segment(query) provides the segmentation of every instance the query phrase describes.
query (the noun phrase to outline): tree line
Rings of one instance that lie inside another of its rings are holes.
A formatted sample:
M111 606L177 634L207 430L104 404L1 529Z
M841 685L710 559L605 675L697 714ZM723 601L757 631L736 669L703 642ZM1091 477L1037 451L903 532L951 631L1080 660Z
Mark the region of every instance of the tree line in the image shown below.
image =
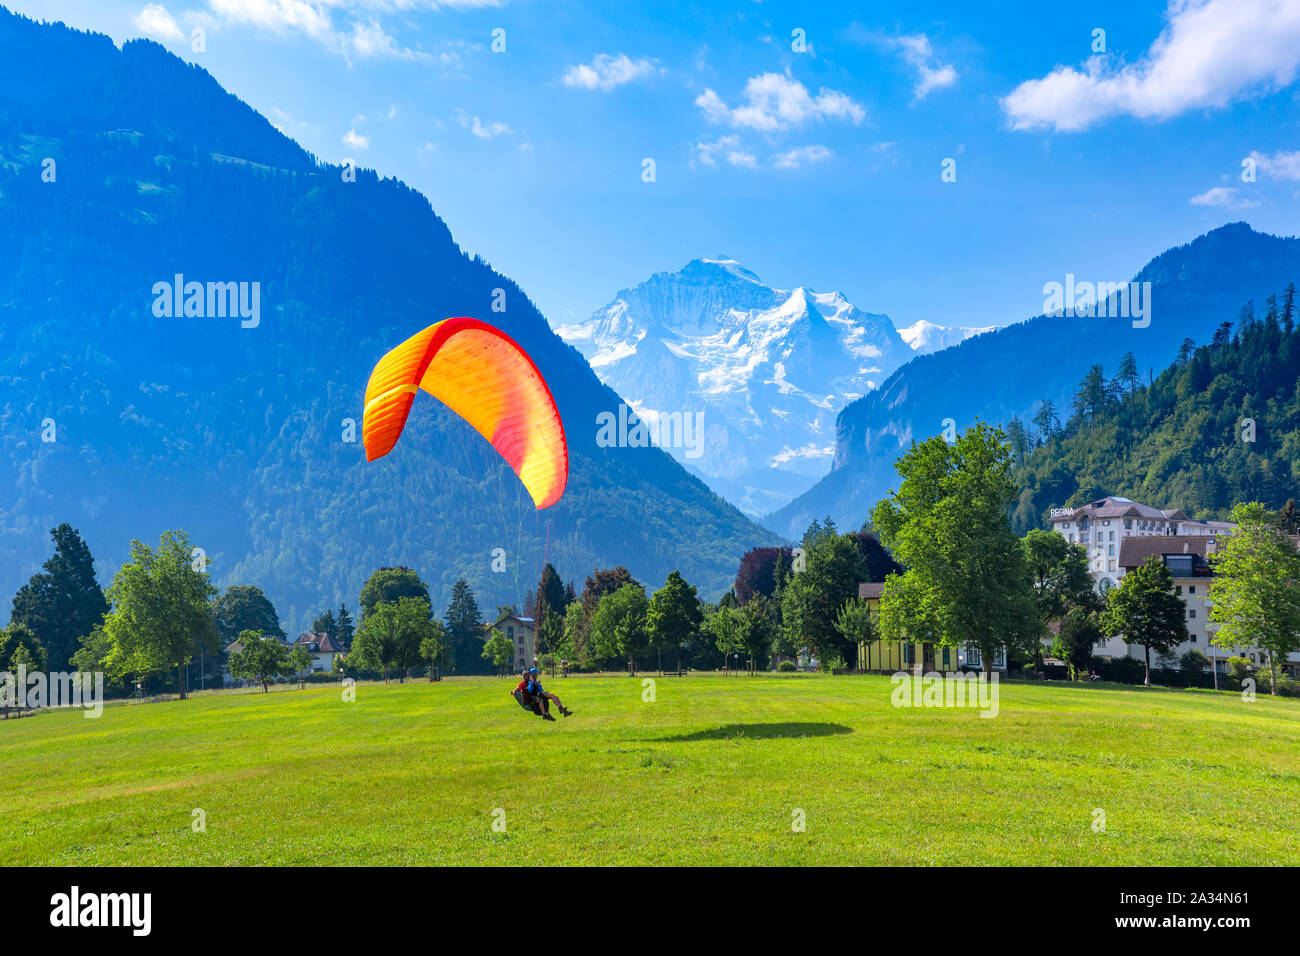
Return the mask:
M1004 650L1010 667L1040 673L1046 647L1079 677L1098 666L1094 648L1106 636L1144 647L1144 678L1150 680L1152 661L1188 639L1185 610L1159 557L1131 571L1106 595L1094 590L1084 548L1039 528L1017 537L1011 517L1019 495L1014 447L1001 430L979 422L950 441L939 435L912 445L895 464L901 480L858 531L841 533L830 518L812 523L797 546L753 549L742 557L733 586L716 602L705 602L677 570L652 592L624 567L592 570L580 592L548 563L522 610L502 605L487 622L466 579L458 580L442 618L434 616L427 585L413 569L387 567L376 570L361 589L359 625L346 605L324 611L312 623L340 649L332 676L382 677L502 672L527 665L501 631L508 614L532 618L538 663L553 670L680 669L859 668L858 651L884 641L978 652L983 670ZM275 608L255 585L217 589L185 532L169 530L154 549L136 540L107 592L100 590L89 550L76 531L65 523L52 531L55 553L14 598L10 624L0 635L0 669L103 671L118 692L173 674L175 690L185 697L189 663L226 660L232 675L263 683L304 673L312 665L305 647L287 648ZM1293 541L1298 517L1293 502L1274 512L1260 502L1245 502L1230 512L1239 529L1212 556L1211 600L1216 645L1254 649L1269 667L1270 690L1286 692L1292 685L1278 665L1300 646L1300 558ZM878 609L858 596L860 583L882 583ZM1180 664L1190 673L1204 669L1200 652Z
M1295 285L1267 298L1261 316L1249 301L1234 321L1223 321L1206 345L1185 338L1173 363L1157 375L1142 376L1131 352L1123 357L1113 377L1095 364L1081 381L1067 410L1045 398L1029 421L1013 416L1006 429L1021 490L1013 510L1013 527L1020 532L1042 526L1050 507L1080 503L1110 494L1141 500L1176 502L1188 512L1221 520L1239 502L1258 501L1276 509L1295 497L1296 477L1293 466L1300 456L1300 395L1295 386L1300 376L1300 348Z

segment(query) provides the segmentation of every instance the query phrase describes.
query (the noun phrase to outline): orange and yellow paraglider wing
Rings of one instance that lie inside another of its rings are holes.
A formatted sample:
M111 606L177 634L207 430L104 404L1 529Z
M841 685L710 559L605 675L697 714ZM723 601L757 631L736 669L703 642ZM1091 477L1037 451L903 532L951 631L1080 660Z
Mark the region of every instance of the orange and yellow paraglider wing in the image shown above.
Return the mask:
M368 387L363 437L371 461L392 449L405 422L416 386L450 407L488 440L516 472L538 508L546 508L561 498L567 481L567 446L558 410L541 374L526 353L504 333L475 319L457 318L435 324L392 351L376 367Z
M404 428L414 396L428 361L430 343L437 331L445 323L440 322L420 332L386 354L373 369L366 390L363 420L363 442L368 460L372 461L387 454L394 447Z
M545 508L559 500L567 480L567 448L558 412L546 384L532 362L516 343L495 329L478 323L452 333L434 354L419 386L454 410L491 443L519 476L538 508Z

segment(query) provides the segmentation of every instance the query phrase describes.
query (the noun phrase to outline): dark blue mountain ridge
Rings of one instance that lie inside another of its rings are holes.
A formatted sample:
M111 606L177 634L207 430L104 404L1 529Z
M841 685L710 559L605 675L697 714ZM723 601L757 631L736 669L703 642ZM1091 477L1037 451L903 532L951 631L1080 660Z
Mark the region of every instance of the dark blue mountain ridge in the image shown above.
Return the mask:
M967 340L954 347L910 360L877 389L845 407L837 418L836 453L832 470L816 485L763 522L786 536L798 534L812 519L829 514L842 526L857 527L877 501L896 485L894 462L912 441L939 433L949 417L960 430L978 419L1002 425L1017 415L1028 422L1044 398L1054 402L1064 420L1079 382L1092 365L1101 363L1107 375L1115 375L1122 355L1133 352L1144 379L1172 363L1184 338L1207 345L1221 322L1235 322L1243 306L1252 299L1261 312L1265 298L1300 277L1300 240L1255 232L1247 223L1234 221L1155 257L1135 275L1134 282L1151 282L1151 322L1146 328L1135 328L1131 318L1041 315ZM1064 284L1065 275L1048 278ZM1079 280L1106 278L1080 275Z
M355 183L303 150L204 72L147 40L116 47L108 37L29 20L0 9L0 461L7 489L0 497L0 595L12 594L49 554L48 529L67 519L87 537L105 583L135 537L152 544L163 530L183 527L206 553L218 584L257 583L277 605L287 630L305 627L315 611L356 599L365 577L378 566L407 565L422 573L440 606L458 576L468 577L488 613L496 603L521 602L547 560L579 585L592 568L623 564L651 587L677 567L710 598L727 588L744 551L779 539L747 519L656 448L598 448L595 416L620 404L512 281L461 251L424 196L395 180L358 169ZM539 514L511 471L476 433L437 402L420 395L403 439L388 457L367 465L359 438L364 388L372 365L384 352L424 326L452 315L474 315L502 328L528 351L551 386L565 422L571 461L569 489L560 504ZM154 287L179 273L190 281L259 283L260 323L243 329L239 318L156 317ZM506 571L490 570L496 548L505 552ZM349 419L355 422L356 441L344 441Z

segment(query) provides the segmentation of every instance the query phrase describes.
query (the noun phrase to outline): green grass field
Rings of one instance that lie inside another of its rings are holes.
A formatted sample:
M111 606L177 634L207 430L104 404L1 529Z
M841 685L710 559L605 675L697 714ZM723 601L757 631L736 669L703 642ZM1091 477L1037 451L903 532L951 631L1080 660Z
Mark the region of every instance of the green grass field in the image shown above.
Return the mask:
M1001 684L1000 716L985 720L974 710L893 708L888 677L791 676L658 678L656 702L642 703L641 681L623 677L553 679L549 683L579 715L550 724L523 712L507 695L512 681L485 679L359 685L355 703L344 703L336 684L261 693L211 693L183 702L109 704L99 720L63 710L0 723L0 862L8 864L817 864L1300 864L1296 811L1300 803L1300 701L1261 698L1249 704L1228 693L1053 684ZM206 812L206 833L191 830L194 809ZM1093 832L1094 808L1105 810L1105 832ZM493 831L494 809L505 810L505 832ZM807 816L803 833L791 827L796 808Z

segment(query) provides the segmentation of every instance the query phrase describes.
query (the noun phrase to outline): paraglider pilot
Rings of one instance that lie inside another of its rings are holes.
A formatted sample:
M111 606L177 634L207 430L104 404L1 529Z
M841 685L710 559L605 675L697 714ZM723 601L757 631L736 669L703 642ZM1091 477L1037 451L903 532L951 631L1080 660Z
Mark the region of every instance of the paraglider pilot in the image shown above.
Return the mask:
M541 685L537 668L533 667L525 672L512 694L522 707L548 720L556 719L550 714L549 702L554 701L561 714L567 717L574 713L563 705L558 696L544 690Z

